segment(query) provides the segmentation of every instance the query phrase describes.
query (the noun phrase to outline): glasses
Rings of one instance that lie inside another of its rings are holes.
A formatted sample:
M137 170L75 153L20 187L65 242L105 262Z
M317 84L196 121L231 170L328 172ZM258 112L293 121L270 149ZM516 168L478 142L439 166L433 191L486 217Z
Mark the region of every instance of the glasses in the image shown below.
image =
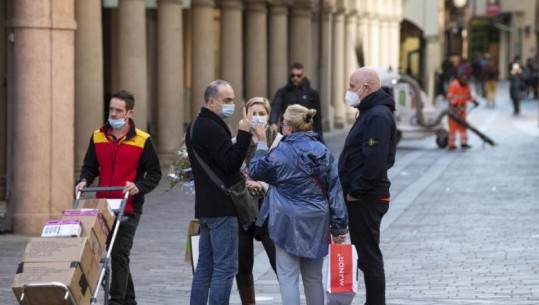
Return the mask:
M300 78L304 75L300 74L295 74L291 73L290 76L292 78Z
M283 128L285 126L289 126L283 122L280 122L279 124L280 128Z

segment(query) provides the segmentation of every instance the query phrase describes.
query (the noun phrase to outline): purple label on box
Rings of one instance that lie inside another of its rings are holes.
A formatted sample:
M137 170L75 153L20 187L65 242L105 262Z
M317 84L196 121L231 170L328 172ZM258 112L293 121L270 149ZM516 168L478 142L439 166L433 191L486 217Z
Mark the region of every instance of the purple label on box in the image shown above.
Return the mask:
M64 212L64 215L67 216L93 216L100 215L99 211L95 209L81 209L79 210L69 210Z
M82 225L80 220L75 219L71 219L69 220L50 220L46 221L45 225L66 225L75 224Z

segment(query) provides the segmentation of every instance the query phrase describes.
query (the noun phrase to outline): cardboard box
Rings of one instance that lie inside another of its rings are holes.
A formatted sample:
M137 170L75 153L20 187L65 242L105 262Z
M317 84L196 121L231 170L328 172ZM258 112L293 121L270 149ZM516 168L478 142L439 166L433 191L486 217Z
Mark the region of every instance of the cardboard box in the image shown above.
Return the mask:
M96 288L99 272L99 266L94 257L87 237L75 238L55 237L45 238L37 237L35 238L30 238L27 244L22 260L23 263L50 262L76 262L80 264L80 267L88 281L92 291Z
M48 220L45 224L42 231L41 237L80 237L82 233L82 228L83 230L82 223L78 220Z
M116 219L116 216L112 210L108 202L108 199L85 199L79 201L78 209L97 209L101 214L106 224L109 231L111 231L113 226Z
M12 290L19 301L23 291L24 285L31 284L40 284L39 287L33 287L25 289L25 296L26 304L41 305L64 305L73 303L64 301L65 289L58 287L49 287L45 286L55 282L63 284L68 288L77 303L72 305L89 305L92 293L89 283L79 263L73 262L41 262L29 263L25 262L20 264L12 284Z
M81 236L89 238L92 251L96 261L100 261L104 250L106 246L106 243L109 232L107 227L99 211L95 209L87 210L89 209L75 209L64 211L64 215L61 220L80 220L83 226L83 232Z

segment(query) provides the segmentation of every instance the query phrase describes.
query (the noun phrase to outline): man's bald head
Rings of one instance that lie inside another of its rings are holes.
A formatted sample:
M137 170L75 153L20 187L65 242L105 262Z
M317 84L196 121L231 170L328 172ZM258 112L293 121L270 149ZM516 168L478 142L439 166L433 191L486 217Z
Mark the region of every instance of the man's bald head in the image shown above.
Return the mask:
M380 76L377 71L371 68L367 67L363 67L356 70L351 74L349 84L348 90L355 92L357 92L361 87L365 87L364 96L368 95L379 90L381 86Z

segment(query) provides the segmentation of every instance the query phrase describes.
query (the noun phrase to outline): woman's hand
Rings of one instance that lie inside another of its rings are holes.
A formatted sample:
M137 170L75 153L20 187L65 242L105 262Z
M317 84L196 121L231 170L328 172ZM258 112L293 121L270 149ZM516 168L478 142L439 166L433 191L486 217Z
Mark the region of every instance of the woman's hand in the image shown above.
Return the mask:
M252 180L246 180L246 186L250 194L254 197L261 197L264 195L264 191L262 186L259 182Z
M338 235L336 236L332 236L333 243L338 244L340 244L346 241L346 235Z
M259 182L252 180L246 180L246 187L249 188L262 188L262 186Z
M255 125L254 131L254 135L257 137L258 141L267 141L266 134L266 130L268 127L267 125L260 123L262 122L257 122Z

